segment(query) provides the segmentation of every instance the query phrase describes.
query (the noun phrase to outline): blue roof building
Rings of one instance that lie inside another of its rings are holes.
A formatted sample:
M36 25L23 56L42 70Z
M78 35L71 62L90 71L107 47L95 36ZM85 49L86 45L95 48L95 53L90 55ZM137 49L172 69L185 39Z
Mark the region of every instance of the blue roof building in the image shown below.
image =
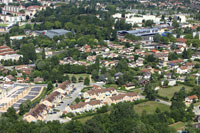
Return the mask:
M172 34L170 32L166 31L162 33L161 36L165 37L166 36L169 34Z

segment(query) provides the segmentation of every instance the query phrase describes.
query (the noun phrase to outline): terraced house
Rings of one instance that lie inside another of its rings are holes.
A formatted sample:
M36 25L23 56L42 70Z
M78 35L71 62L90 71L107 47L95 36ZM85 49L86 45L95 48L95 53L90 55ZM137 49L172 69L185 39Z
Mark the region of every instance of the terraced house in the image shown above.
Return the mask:
M114 95L116 95L119 93L113 88L107 88L105 89L97 89L91 90L87 92L86 91L83 95L83 98L87 100L86 101L94 100L98 100L102 101L103 100L107 97L110 97Z
M70 112L73 113L82 113L87 111L96 110L98 108L102 107L104 104L99 100L96 100L92 101L83 103L85 102L81 102L78 104L67 106L65 110L67 110L64 112L68 113Z
M29 111L29 113L28 113L24 116L24 120L28 121L26 122L31 122L44 119L46 116L48 112L48 107L47 106L43 104L40 104L38 105L34 108Z
M114 104L121 102L129 101L133 101L141 99L140 95L139 95L135 92L128 92L130 93L123 94L119 94L111 97L107 97L104 101L104 103L109 105Z

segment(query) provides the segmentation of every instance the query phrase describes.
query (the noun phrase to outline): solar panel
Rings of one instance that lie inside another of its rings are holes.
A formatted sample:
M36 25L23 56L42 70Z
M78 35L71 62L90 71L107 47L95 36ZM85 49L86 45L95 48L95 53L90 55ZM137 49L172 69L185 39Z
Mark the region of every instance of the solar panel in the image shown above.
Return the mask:
M34 98L36 96L25 96L24 99L26 99L30 100Z
M29 95L38 95L40 93L38 92L29 92L28 96Z

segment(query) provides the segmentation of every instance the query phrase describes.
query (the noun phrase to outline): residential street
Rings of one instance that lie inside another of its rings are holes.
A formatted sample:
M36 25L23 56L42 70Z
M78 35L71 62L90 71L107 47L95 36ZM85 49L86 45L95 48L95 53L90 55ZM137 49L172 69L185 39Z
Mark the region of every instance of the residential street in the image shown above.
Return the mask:
M155 101L166 105L171 106L171 102L168 102L160 99L156 99Z
M64 119L60 118L60 117L65 109L66 107L67 106L71 104L79 95L81 91L84 87L85 87L87 86L83 85L83 83L76 83L75 85L74 83L74 88L76 88L76 90L69 96L64 97L63 99L63 103L60 104L60 106L57 106L55 109L60 111L54 114L50 114L46 117L45 121L59 120L61 122L65 122L71 120L69 119ZM93 85L97 85L102 87L104 84L105 83L100 83L96 82L98 83L93 83L89 84L92 86Z

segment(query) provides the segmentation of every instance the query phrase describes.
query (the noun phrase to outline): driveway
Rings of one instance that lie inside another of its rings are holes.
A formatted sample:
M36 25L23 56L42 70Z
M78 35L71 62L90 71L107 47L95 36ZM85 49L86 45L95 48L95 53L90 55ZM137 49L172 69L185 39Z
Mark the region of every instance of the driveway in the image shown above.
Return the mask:
M156 99L155 101L166 105L171 106L171 102L168 102L160 99Z

